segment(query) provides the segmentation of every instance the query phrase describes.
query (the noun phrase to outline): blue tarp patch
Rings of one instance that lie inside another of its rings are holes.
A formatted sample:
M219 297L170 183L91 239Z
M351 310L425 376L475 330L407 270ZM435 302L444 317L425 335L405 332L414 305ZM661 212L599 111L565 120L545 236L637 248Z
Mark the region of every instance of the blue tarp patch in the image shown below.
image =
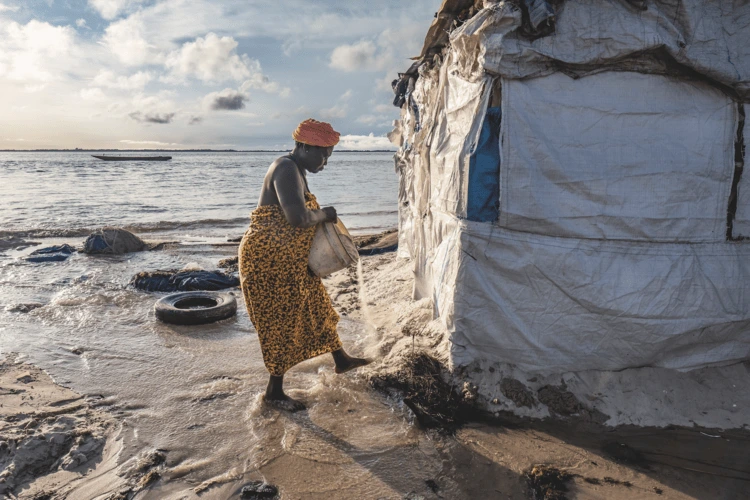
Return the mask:
M499 141L501 117L501 107L491 107L487 110L477 146L470 158L467 213L467 219L479 222L493 222L497 220L499 209L499 177L500 161Z

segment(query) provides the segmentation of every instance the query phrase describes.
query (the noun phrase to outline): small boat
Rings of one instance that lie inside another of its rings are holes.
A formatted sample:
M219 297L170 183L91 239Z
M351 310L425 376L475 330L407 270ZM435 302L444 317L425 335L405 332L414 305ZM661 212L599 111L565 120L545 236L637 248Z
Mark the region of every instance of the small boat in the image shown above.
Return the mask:
M173 159L171 156L118 156L96 155L91 155L96 158L107 161L165 161Z

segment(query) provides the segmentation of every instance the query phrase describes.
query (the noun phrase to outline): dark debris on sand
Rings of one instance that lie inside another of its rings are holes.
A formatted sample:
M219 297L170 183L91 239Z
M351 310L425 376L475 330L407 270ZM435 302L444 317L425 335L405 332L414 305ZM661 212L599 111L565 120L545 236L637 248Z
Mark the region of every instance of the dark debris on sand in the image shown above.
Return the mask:
M55 246L39 249L32 252L24 259L28 262L36 263L51 262L60 262L65 260L74 253L76 253L76 249L68 244L64 244Z
M354 243L357 248L363 248L374 244L378 242L386 236L393 233L397 233L397 229L392 229L380 233L367 235L355 236L353 238Z
M398 372L372 377L371 383L375 389L385 392L398 391L401 395L405 404L411 409L420 425L424 428L434 428L445 431L454 431L469 420L471 413L476 411L472 403L467 401L456 388L447 381L451 379L446 369L438 360L424 353L416 353L407 357L406 361Z
M45 305L41 303L24 303L22 304L16 304L5 309L9 312L14 313L21 313L26 314Z
M134 458L132 463L126 468L122 476L127 482L116 491L104 499L106 500L132 500L137 497L140 492L149 488L161 479L164 466L166 462L166 455L165 450L160 450L150 450Z
M243 500L275 500L279 498L279 492L276 486L260 481L253 481L241 488L240 497Z
M556 468L542 465L536 465L524 473L531 496L532 500L567 500L566 494L568 490L567 483L573 479L572 475Z
M238 257L230 257L222 259L218 262L218 267L227 271L227 272L234 273L238 272Z
M530 408L537 405L532 392L521 382L515 379L506 377L502 379L500 386L502 394L515 403L516 406L521 407L526 407Z
M352 237L360 255L376 255L396 251L398 248L398 229L391 229L375 235L358 236Z
M578 400L573 393L567 390L565 383L559 386L547 385L539 389L537 393L539 401L547 406L552 414L562 417L568 417L575 416L584 420L602 424L608 420L607 416L598 410L590 408Z
M130 285L137 289L150 292L168 292L191 291L215 291L239 286L240 282L238 276L217 271L205 271L201 270L189 271L167 270L169 271L160 271L142 272L137 274L130 280Z

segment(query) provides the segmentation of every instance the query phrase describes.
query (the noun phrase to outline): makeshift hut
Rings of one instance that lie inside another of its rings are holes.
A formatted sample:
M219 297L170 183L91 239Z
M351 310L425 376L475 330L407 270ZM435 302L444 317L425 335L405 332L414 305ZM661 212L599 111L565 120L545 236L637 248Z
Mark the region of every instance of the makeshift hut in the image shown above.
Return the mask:
M495 1L445 0L430 28L420 57L393 85L402 114L389 138L397 145L396 168L400 175L399 252L414 261L415 298L432 297L435 312L449 332L451 363L462 366L478 359L511 363L524 370L546 373L651 366L687 370L750 358L750 176L742 175L746 142L750 137L745 116L750 97L750 3L738 0L535 0Z

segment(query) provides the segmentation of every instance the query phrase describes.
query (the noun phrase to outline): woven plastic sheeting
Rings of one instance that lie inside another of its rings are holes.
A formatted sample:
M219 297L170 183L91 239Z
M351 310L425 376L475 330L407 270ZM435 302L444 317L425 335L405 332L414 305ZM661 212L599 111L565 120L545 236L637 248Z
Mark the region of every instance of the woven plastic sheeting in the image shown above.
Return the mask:
M649 1L645 11L622 0L566 0L557 5L555 15L555 30L553 34L532 40L520 34L521 14L510 2L501 2L494 10L494 26L483 32L481 57L486 70L507 78L525 78L542 76L562 70L583 74L602 71L608 68L625 69L629 67L651 72L668 71L670 64L676 63L732 89L745 101L750 100L750 3L734 0L663 0ZM656 53L664 54L671 61L664 61L665 57L649 58Z
M723 93L706 83L677 80L666 76L621 72L605 72L575 80L561 73L528 80L503 80L503 104L500 226L512 229L556 236L672 242L725 241L727 210L734 170L734 144L737 126L737 105Z
M461 365L480 359L511 363L529 371L552 373L586 370L618 370L641 365L688 370L750 358L750 245L745 241L726 241L726 226L733 176L739 101L750 100L750 3L727 0L655 0L642 9L623 0L566 0L550 3L555 11L555 33L534 38L523 34L521 11L511 2L485 2L485 8L450 33L450 45L422 65L415 90L423 129L415 133L410 110L402 110L400 167L402 177L400 255L412 257L416 298L431 297L436 313L451 334L451 363ZM489 81L502 76L502 102L499 219L495 224L469 221L470 163L490 99ZM750 175L741 177L733 236L750 236Z
M445 305L447 296L453 301L450 308L439 312L451 333L453 361L460 365L478 358L510 363L529 371L550 373L593 369L616 370L637 366L655 366L685 370L750 358L750 265L750 246L724 243L661 244L560 238L511 231L488 224L463 221L458 237L444 243L448 255L442 275L453 285L447 286L436 279L436 296Z
M492 77L485 77L476 81L468 81L454 71L449 64L447 74L442 77L445 83L438 98L443 100L434 127L430 153L430 183L431 189L430 202L433 209L465 218L467 205L466 196L468 189L468 169L471 153L479 137L491 89Z
M132 233L124 229L107 227L99 230L89 236L85 242L83 252L89 254L112 254L116 255L133 252L137 252L149 249L149 245Z

